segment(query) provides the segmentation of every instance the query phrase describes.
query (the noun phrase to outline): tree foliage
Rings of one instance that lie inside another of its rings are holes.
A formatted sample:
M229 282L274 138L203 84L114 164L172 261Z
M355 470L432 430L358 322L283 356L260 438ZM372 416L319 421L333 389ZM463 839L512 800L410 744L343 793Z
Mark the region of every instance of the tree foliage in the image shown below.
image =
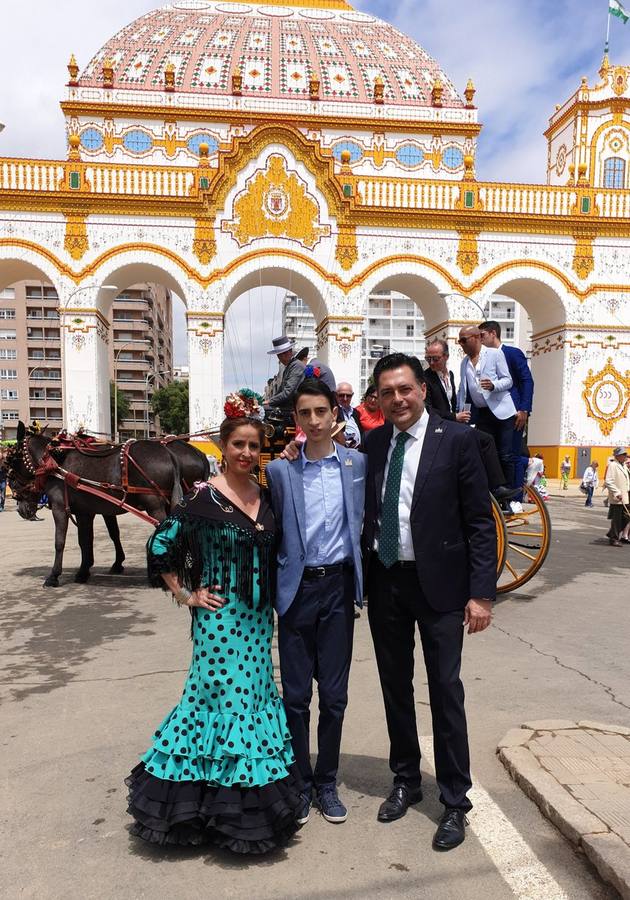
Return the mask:
M188 381L174 381L153 393L151 404L154 414L159 416L161 431L167 434L185 434L189 432L189 386Z
M114 404L116 399L118 428L121 428L122 420L130 417L131 413L131 405L126 395L122 392L119 387L116 391L114 381L110 381L110 407L112 430L113 430L116 419L114 412Z

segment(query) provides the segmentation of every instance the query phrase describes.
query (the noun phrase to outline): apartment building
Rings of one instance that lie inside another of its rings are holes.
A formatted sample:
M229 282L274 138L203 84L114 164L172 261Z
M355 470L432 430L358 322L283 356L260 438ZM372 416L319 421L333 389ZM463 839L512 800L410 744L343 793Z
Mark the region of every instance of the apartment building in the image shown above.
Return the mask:
M36 419L54 429L62 428L63 416L60 326L58 309L59 299L53 286L40 282L23 281L0 291L0 422L2 437L7 440L15 439L18 420L29 423ZM117 424L120 439L156 434L149 405L153 390L171 380L173 336L170 293L161 285L134 285L123 292L113 301L111 313L112 337L110 344L110 378L116 376L117 388L128 399L130 406L129 416Z

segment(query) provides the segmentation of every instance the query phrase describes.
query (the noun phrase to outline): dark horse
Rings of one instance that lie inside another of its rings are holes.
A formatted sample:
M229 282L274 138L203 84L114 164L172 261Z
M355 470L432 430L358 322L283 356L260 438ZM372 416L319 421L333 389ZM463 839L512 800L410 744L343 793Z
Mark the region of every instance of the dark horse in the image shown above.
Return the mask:
M54 446L54 441L44 435L28 434L20 422L17 445L9 454L9 483L17 502L18 513L25 519L33 518L42 492L47 495L55 524L55 561L44 586L58 587L62 567L68 524L71 515L75 516L82 559L74 581L87 582L93 562L93 525L95 514L103 516L116 549L116 560L110 572L120 572L125 555L120 542L116 517L126 511L115 503L73 486L73 479L78 478L88 483L103 485L98 491L146 513L158 522L163 520L182 496L182 487L186 490L197 480L206 480L210 468L205 455L185 441L133 441L125 452L129 461L123 462L123 448L119 445L83 449ZM58 469L59 465L71 476L64 479Z

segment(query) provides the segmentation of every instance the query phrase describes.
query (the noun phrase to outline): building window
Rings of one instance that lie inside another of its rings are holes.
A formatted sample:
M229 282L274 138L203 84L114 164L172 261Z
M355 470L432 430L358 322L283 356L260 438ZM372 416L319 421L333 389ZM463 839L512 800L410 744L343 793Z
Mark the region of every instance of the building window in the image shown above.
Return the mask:
M604 187L611 189L623 189L625 186L625 177L626 163L622 158L612 157L604 160Z
M18 389L2 389L0 392L0 398L3 400L13 400L17 401L19 399L18 394Z
M5 380L13 380L17 379L17 369L4 369L0 369L0 379Z
M188 140L187 145L188 150L195 155L199 156L200 143L206 143L209 148L209 154L210 156L214 154L218 151L218 142L215 137L207 133L199 133L194 135Z
M442 156L443 165L448 169L454 170L457 169L463 165L463 159L464 159L462 150L456 147L447 147Z
M346 139L345 141L341 141L335 144L332 151L334 158L341 162L341 153L345 150L349 151L350 155L350 163L358 162L363 156L363 151L357 143Z
M411 337L415 336L414 335L414 326L413 324L409 324L407 325L406 326L406 336Z
M137 129L126 133L123 139L123 145L128 151L136 153L144 153L149 151L153 146L153 139L150 134L142 130Z
M83 130L80 136L81 143L85 150L94 152L100 150L103 146L104 141L102 133L95 128L91 127Z
M0 300L15 300L15 289L10 287L0 290Z
M19 420L19 411L15 410L2 410L2 419L5 421L10 421Z
M0 309L0 319L16 319L16 309L7 308L5 309Z
M403 145L396 150L395 157L398 162L405 167L412 168L421 164L424 160L424 152L420 146L411 143Z
M9 359L13 360L17 359L17 351L13 349L0 349L0 359Z
M16 340L16 330L0 329L0 340L4 339L5 340Z

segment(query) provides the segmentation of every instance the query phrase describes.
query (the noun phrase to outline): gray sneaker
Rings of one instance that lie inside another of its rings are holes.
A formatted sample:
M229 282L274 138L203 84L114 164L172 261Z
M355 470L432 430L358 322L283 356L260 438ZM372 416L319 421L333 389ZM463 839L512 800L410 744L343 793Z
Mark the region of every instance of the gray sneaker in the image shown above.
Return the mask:
M347 809L340 800L337 792L337 788L335 784L323 786L317 790L317 801L323 817L326 821L337 824L345 822L347 818Z

